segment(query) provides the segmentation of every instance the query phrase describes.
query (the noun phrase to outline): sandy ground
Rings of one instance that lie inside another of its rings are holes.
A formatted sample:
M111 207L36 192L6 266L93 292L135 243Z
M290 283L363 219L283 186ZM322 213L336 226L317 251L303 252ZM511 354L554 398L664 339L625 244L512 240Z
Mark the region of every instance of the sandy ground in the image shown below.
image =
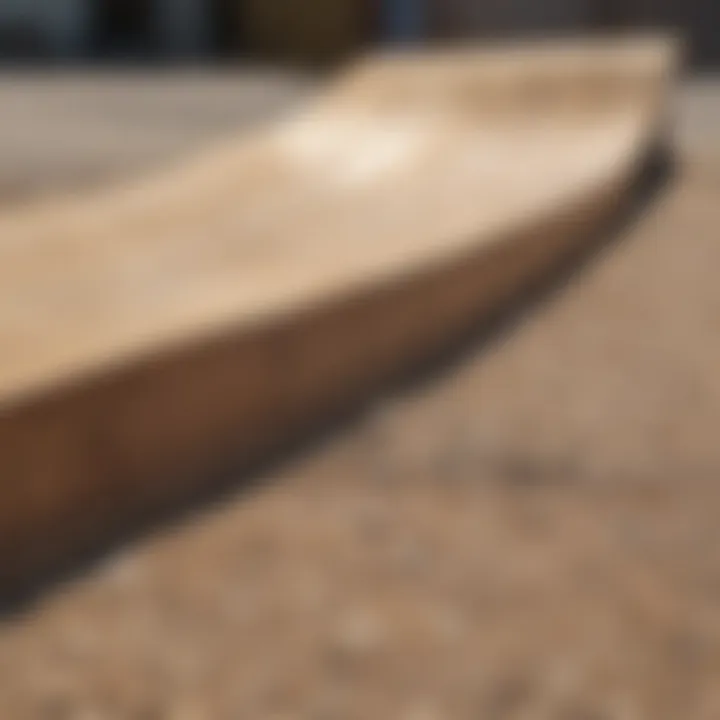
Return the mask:
M649 207L591 262L497 331L470 344L429 375L413 380L256 478L241 478L231 496L120 550L61 587L53 587L0 626L0 706L3 718L155 719L332 718L637 720L720 717L720 364L720 163L712 116L720 106L720 86L707 83L683 90L679 169Z

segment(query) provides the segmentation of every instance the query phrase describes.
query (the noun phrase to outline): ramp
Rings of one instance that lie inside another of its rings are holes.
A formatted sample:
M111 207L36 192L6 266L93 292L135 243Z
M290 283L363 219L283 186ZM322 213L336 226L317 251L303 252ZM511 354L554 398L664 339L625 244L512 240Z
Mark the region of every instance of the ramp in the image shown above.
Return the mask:
M663 131L665 102L676 59L674 43L660 37L382 56L360 63L300 116L222 145L152 177L78 198L26 207L0 215L0 483L0 581L15 582L114 535L139 517L200 490L216 472L253 459L363 395L487 316L592 234L617 211L651 147Z

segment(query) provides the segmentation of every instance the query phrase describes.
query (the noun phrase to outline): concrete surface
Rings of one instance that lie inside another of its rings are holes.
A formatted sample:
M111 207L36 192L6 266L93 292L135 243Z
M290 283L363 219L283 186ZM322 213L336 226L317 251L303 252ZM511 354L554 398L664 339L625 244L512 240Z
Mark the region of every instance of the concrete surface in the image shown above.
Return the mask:
M705 74L689 78L685 81L679 94L676 111L678 140L681 148L686 155L697 159L704 157L715 161L720 155L720 75Z
M188 70L105 70L38 72L0 70L0 106L3 110L0 137L0 202L13 201L24 195L62 191L144 171L178 156L201 148L209 141L290 111L308 92L314 83L307 76L258 68L234 71Z

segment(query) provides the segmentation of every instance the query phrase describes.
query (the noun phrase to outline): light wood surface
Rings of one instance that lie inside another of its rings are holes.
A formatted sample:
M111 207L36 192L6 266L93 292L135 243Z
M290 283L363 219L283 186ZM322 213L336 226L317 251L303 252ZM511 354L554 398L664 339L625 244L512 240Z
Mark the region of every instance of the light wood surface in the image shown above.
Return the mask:
M0 216L0 557L7 580L30 574L121 530L133 519L202 488L211 472L251 459L367 393L379 383L432 352L493 311L587 238L622 205L625 193L664 126L664 107L678 52L670 40L654 37L527 45L511 48L455 49L368 59L358 64L299 116L218 146L141 181L7 211Z

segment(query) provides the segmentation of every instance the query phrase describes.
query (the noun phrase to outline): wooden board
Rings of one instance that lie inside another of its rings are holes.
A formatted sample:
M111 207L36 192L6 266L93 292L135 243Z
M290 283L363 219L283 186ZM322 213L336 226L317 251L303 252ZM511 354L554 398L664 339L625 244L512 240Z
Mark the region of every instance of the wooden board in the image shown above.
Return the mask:
M149 178L74 198L5 211L0 223L0 581L12 583L107 538L140 516L192 494L223 468L254 459L325 416L346 406L483 319L582 242L617 210L663 125L665 100L677 55L674 43L661 37L559 43L480 50L460 49L374 58L360 63L300 115L251 135L233 139Z

